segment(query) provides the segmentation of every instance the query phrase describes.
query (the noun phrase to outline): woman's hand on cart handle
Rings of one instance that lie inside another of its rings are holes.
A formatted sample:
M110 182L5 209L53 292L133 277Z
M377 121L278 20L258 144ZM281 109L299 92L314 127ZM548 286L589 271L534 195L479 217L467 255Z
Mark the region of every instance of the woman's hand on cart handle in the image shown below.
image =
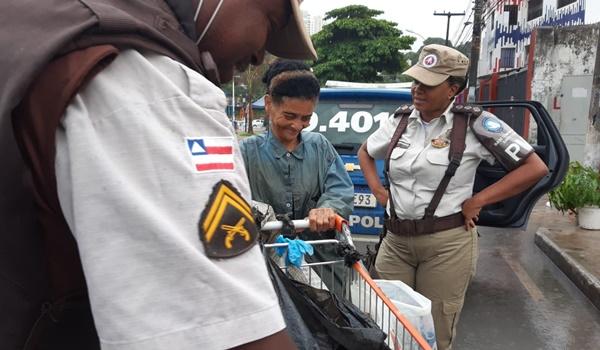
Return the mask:
M308 217L310 230L314 232L324 232L335 228L336 220L337 215L333 209L329 208L316 208L309 211Z

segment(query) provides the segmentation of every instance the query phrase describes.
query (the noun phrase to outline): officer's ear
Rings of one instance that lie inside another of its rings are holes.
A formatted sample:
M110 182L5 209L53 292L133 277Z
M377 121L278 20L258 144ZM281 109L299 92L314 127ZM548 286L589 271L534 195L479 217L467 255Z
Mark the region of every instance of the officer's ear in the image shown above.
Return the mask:
M455 97L459 92L460 90L460 86L455 84L450 84L450 89L448 98L451 99Z

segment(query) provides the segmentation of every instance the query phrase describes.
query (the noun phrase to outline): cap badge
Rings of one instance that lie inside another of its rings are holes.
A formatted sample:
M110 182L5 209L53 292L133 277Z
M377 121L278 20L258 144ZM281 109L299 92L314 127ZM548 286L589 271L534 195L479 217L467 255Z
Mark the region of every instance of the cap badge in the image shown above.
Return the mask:
M430 68L436 65L438 61L438 57L437 56L433 54L428 54L430 55L425 56L423 60L423 66L427 68Z
M211 258L229 258L242 254L251 248L256 242L258 231L249 205L233 186L231 183L221 180L215 186L202 214L199 226L199 230L200 238L204 246L205 254Z

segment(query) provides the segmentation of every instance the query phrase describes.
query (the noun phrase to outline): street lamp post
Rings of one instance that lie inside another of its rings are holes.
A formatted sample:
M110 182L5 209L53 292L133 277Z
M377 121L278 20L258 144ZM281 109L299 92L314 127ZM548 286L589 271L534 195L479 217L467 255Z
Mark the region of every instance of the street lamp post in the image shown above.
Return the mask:
M405 29L405 32L416 35L417 36L422 40L424 46L424 42L426 39L424 36L414 31L409 29ZM419 49L415 50L416 51Z
M235 79L241 77L238 75L234 75L232 79L232 124L234 124L235 118Z
M409 33L419 36L424 42L426 40L424 36L420 34L409 29L405 29L406 32Z

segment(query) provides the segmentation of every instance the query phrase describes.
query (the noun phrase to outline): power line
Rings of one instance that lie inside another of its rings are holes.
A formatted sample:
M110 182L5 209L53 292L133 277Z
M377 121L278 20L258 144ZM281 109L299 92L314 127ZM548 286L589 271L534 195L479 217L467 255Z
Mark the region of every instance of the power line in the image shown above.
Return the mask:
M472 37L472 32L468 32L470 33L467 33L467 35L461 43L461 45L470 41L471 41Z
M457 46L459 46L471 40L472 36L472 30L465 30L464 34L465 35L460 38L459 39Z
M483 26L484 24L495 11L495 9L498 5L499 4L505 0L495 0L494 4L490 6L487 10L489 10L484 14L482 16L481 25ZM471 34L471 36L466 37L463 39L460 38L463 36L459 36L458 40L455 42L459 43L456 45L458 46L467 42L472 38L472 33L467 32L466 30L467 35Z
M458 44L466 28L469 24L468 24L473 14L473 12L472 10L469 16L465 22L463 24L462 29L457 37L455 36L454 42L456 46L460 45ZM460 30L460 27L459 28Z
M452 16L464 16L465 14L464 12L460 13L456 13L446 12L438 13L436 10L434 13L434 16L445 16L447 17L447 21L446 40L446 46L450 46L449 43L449 34L450 20Z
M489 7L489 11L482 16L482 21L485 22L489 17L491 15L495 12L495 8L502 2L504 2L504 0L496 0L496 1L493 5Z
M460 20L464 22L462 23L466 23L470 18L472 15L471 0L467 0L467 2L466 7L464 12L471 10L471 11L467 20L467 21L464 21L464 15ZM456 30L453 36L453 39L457 39L457 35L460 30L461 30L461 26L459 25ZM456 43L456 40L451 41L455 43ZM464 29L464 26L463 27Z

